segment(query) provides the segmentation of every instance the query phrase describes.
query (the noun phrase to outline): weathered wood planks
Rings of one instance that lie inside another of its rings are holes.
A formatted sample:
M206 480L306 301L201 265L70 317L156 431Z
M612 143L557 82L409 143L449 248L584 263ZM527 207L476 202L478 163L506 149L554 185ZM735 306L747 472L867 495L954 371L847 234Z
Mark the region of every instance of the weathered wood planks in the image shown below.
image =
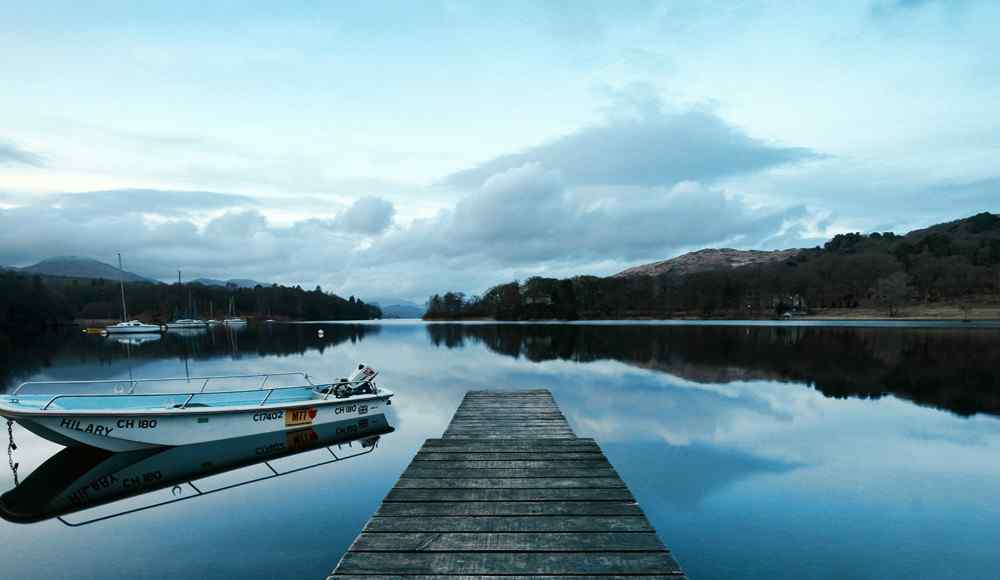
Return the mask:
M377 577L401 580L483 578L511 580L522 578L573 580L577 578L684 578L680 567L656 534L626 486L593 439L577 438L548 390L468 392L441 439L428 439L332 573L331 580L346 580Z

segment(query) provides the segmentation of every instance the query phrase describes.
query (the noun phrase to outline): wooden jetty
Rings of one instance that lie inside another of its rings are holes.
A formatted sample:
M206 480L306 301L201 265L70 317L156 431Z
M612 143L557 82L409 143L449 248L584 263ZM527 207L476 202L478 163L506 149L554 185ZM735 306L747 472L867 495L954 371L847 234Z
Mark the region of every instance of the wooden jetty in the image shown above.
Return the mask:
M444 578L575 578L636 576L684 579L681 568L657 536L632 495L593 439L577 438L548 390L469 391L441 439L428 439L327 580L346 580L376 577L402 580Z

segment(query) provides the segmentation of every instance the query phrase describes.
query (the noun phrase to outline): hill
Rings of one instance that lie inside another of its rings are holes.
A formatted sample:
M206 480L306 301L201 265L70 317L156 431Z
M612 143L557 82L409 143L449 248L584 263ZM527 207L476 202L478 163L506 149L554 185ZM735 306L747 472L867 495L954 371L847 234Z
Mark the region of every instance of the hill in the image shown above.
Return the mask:
M391 305L381 306L383 318L398 319L406 319L421 318L425 312L425 308L413 305L399 304L389 304Z
M43 260L33 265L18 269L21 272L46 276L55 276L72 278L118 280L122 273L115 266L90 258L75 256L60 256ZM147 278L125 270L123 277L126 282L152 282Z
M192 284L200 284L206 286L235 287L236 288L253 288L257 286L266 287L270 285L250 279L233 279L223 280L208 278L198 278L191 281Z
M852 312L877 312L892 317L910 308L920 313L939 312L942 306L962 312L962 318L978 307L984 312L1000 307L1000 215L984 212L967 218L939 224L900 235L890 232L837 234L822 247L774 252L707 250L627 270L613 277L579 276L563 280L537 277L495 286L480 297L467 298L461 293L450 292L432 297L425 319L493 318L506 320L644 318L769 318L790 314L822 314L827 311L850 317Z
M615 274L614 277L649 276L668 274L685 275L698 272L742 267L757 264L764 264L786 260L793 257L803 250L797 249L792 249L768 251L754 250L740 250L727 248L721 249L704 249L688 253L666 260L636 266Z
M412 301L399 298L393 298L378 298L371 301L371 303L381 308L382 312L383 318L403 319L416 318L420 318L425 314L426 308Z

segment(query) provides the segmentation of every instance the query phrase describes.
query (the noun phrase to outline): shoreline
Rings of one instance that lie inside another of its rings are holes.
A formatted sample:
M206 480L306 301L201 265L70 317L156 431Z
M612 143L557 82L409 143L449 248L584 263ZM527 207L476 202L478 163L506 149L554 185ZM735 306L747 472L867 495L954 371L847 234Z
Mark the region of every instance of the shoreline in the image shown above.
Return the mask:
M478 322L482 323L501 322L527 322L566 323L586 321L612 321L715 322L779 322L812 321L889 322L946 322L963 323L972 321L983 322L1000 322L1000 305L981 306L972 308L965 312L958 306L943 305L930 307L918 306L899 309L898 314L894 316L888 316L883 309L862 308L846 309L819 309L807 314L800 314L789 317L772 316L766 317L732 317L728 316L704 317L682 315L665 318L646 316L631 316L592 318L584 317L573 320L547 318L508 320L499 320L487 317L463 318L422 318L423 322Z

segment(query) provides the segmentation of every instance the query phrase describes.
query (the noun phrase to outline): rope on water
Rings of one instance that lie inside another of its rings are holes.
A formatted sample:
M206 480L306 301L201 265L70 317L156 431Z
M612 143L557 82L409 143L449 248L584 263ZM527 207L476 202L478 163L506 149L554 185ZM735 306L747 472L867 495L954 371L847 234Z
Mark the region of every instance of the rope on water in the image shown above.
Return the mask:
M14 461L13 452L17 450L17 446L14 441L13 428L13 421L9 419L7 420L8 440L8 446L7 450L9 465L13 475L15 486L19 485L18 471L19 463Z

